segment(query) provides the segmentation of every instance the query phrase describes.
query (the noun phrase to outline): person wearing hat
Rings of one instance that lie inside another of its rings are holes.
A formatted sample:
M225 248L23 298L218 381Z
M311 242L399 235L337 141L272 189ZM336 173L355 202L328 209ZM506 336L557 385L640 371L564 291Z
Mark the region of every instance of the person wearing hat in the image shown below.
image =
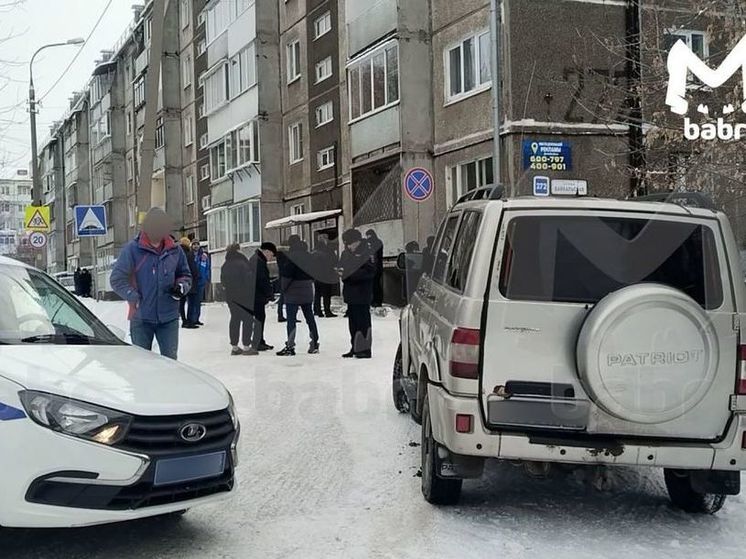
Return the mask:
M348 317L351 345L350 351L341 357L347 358L372 358L372 332L370 308L373 298L374 282L376 275L375 255L371 252L368 244L364 242L362 234L356 229L351 229L344 232L342 237L345 248L340 258L339 266L343 284L343 297L348 306Z
M186 297L181 299L180 304L180 314L182 322L182 328L191 329L197 329L198 325L189 320L189 316L194 314L194 307L200 303L197 299L198 289L198 284L195 280L198 276L199 271L196 263L194 254L192 250L192 241L187 237L183 237L180 242L181 247L185 254L193 280L190 291Z
M112 270L110 282L112 289L129 304L130 333L133 345L152 351L153 338L157 339L162 356L177 360L179 335L179 312L180 300L190 292L193 279L185 254L171 235L173 224L167 214L160 208L153 208L145 216L140 234L122 248Z

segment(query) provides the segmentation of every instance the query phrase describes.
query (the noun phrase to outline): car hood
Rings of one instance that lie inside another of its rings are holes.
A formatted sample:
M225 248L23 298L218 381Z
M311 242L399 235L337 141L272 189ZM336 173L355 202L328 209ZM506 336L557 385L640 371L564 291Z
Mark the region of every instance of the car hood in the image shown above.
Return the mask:
M229 393L218 380L200 371L141 349L127 346L102 346L38 345L0 346L0 375L28 389L61 395L136 415L172 415L198 413L226 409L229 404Z

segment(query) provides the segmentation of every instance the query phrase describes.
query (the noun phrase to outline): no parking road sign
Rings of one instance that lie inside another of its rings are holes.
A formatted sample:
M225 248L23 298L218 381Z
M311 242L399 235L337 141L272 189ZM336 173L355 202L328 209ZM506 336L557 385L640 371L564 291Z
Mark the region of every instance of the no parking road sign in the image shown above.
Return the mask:
M404 180L404 188L409 198L416 202L422 202L426 200L432 195L434 188L434 182L432 174L428 170L420 168L414 168L406 173Z

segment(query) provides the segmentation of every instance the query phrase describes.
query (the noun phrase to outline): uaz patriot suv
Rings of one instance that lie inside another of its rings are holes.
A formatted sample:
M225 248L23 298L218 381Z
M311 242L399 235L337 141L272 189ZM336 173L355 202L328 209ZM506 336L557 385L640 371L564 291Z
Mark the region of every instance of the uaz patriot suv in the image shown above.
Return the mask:
M746 349L742 334L746 298L737 244L726 216L713 209L663 202L577 198L536 198L501 200L477 191L454 206L438 229L434 251L401 318L401 344L394 367L393 392L395 405L422 423L422 492L429 503L452 504L459 500L463 479L481 476L486 458L545 464L640 465L662 467L673 504L690 512L715 512L722 507L726 495L740 492L740 470L746 469Z

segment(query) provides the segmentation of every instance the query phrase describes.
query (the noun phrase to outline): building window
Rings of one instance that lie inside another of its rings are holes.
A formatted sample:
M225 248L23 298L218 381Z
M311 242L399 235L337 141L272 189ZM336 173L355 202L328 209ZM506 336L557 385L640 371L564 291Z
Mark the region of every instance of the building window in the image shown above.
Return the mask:
M447 101L454 101L473 92L482 91L488 88L491 84L490 32L486 31L468 38L455 47L448 49L445 62L447 81Z
M192 67L193 69L192 60L192 56L189 54L187 54L182 63L183 76L183 86L185 89L192 85Z
M304 204L297 204L290 207L290 214L294 216L297 215L301 215L305 213L305 209ZM290 235L302 235L302 228L299 226L292 226L290 229Z
M397 103L399 98L398 44L384 46L356 61L349 68L350 119L353 121Z
M327 12L315 20L314 25L314 38L317 39L321 37L331 31L332 25L331 13Z
M165 141L164 124L163 117L159 117L156 122L155 137L155 149L163 148Z
M493 157L489 157L454 166L448 168L447 173L447 190L449 206L455 204L460 197L472 190L490 185L494 183L493 175Z
M136 223L136 204L135 199L130 199L128 202L128 223L129 227L135 227Z
M190 174L185 177L185 205L194 205L196 196L194 176Z
M210 179L210 166L209 164L205 164L201 166L200 171L200 180L206 180Z
M126 117L126 126L127 134L128 136L132 134L133 128L133 120L132 113L128 111Z
M301 78L301 56L300 41L295 41L287 45L287 64L288 84L289 84Z
M303 127L302 123L297 123L289 126L289 151L290 163L293 164L297 163L303 160L304 156L303 147Z
M226 156L226 144L224 140L210 149L210 174L212 181L217 181L225 177L227 173Z
M255 52L255 46L253 42L234 56L230 62L230 71L231 77L230 90L233 97L236 97L249 89L256 84L256 70L255 65L256 61Z
M190 6L191 4L191 0L181 0L180 7L180 16L182 25L182 29L188 28L190 24L191 14Z
M688 48L702 60L706 60L709 56L709 46L706 32L701 31L687 30L669 30L665 36L665 47L666 52L670 51L674 44L680 40L684 42Z
M209 135L207 134L203 134L200 138L200 148L206 148L209 142Z
M206 74L203 80L204 94L204 114L210 114L227 103L230 97L228 63L227 61L222 61Z
M147 18L144 28L144 40L145 44L149 46L151 42L152 36L152 18Z
M333 71L332 66L332 57L328 57L320 62L316 64L316 83L319 83L331 77Z
M199 26L203 25L206 21L206 14L204 10L203 10L199 13L198 17L197 22Z
M206 41L203 39L199 41L197 48L197 56L201 56L207 51Z
M139 77L134 81L133 86L133 91L135 109L141 107L145 102L145 75Z
M133 156L128 156L127 159L126 177L128 181L132 181L134 178L134 160Z
M329 101L316 108L315 115L316 113L316 124L317 128L326 125L334 120L334 115L333 102Z
M319 151L317 155L317 167L319 171L331 168L335 166L335 150L334 146L332 146Z
M190 146L193 142L193 118L190 114L189 116L185 117L183 121L184 131L184 138L185 146Z

